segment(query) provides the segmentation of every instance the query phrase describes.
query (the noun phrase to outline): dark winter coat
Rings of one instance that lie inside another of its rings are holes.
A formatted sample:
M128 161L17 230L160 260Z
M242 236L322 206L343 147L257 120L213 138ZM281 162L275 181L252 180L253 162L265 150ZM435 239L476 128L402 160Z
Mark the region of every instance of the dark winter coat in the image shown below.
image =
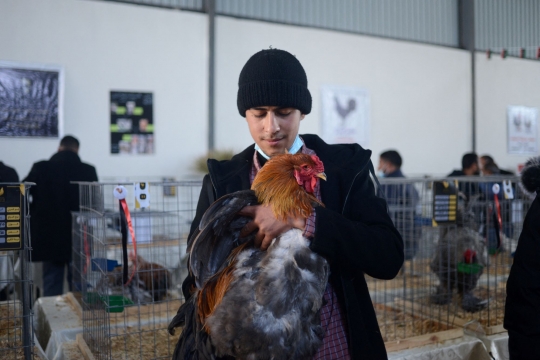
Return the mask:
M316 207L316 227L315 236L311 243L311 249L327 259L331 268L330 280L337 294L346 316L350 353L353 359L387 359L386 352L364 276L366 274L379 279L391 279L396 276L403 263L403 242L399 233L395 228L387 212L386 202L375 195L375 188L369 172L371 151L362 149L358 144L329 145L314 135L301 135L307 147L315 151L324 164L327 181L321 181L321 196L325 207ZM214 200L226 194L250 188L250 178L254 149L252 145L228 161L209 160L209 174L205 177L191 233L196 229L204 212ZM186 299L190 297L189 290L193 283L193 279L189 277L184 281L183 288Z
M523 224L522 232L519 238L514 260L507 283L507 295L505 311L504 327L523 336L540 338L540 221L540 197L538 194L528 211Z
M17 173L16 170L8 166L7 166L2 162L0 162L0 183L5 182L19 182L19 178Z
M37 184L29 189L32 196L32 202L30 206L31 226L32 261L67 262L71 261L72 247L72 227L71 211L79 211L79 196L78 185L70 184L71 181L98 181L95 167L82 163L78 155L74 152L67 150L58 152L47 161L42 161L34 163L29 175L23 180Z

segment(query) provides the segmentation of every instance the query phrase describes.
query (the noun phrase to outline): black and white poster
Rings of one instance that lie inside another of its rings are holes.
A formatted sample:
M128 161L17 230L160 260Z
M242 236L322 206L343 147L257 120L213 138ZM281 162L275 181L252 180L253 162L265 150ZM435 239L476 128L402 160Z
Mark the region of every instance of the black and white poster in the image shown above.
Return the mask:
M538 130L537 126L538 118L538 108L527 107L523 106L508 106L507 113L508 137L508 154L535 155L538 153Z
M62 71L59 67L35 66L14 63L0 62L0 137L36 137L57 138L62 135Z
M369 93L365 90L360 88L348 86L334 86L329 85L321 87L322 108L321 131L322 138L327 142L332 144L339 143L359 143L364 147L368 147L370 138L369 136L370 126Z
M111 135L111 154L154 154L154 134L153 111L153 93L110 91L110 111L111 123L110 127Z

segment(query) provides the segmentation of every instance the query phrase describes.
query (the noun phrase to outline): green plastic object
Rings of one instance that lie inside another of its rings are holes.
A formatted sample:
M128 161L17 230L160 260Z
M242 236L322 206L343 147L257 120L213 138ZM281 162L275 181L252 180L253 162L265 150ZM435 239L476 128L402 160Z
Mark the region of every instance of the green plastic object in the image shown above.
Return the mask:
M469 264L463 262L459 262L457 268L458 272L462 273L471 274L476 274L480 272L483 268L483 266L482 265L477 263Z
M86 303L90 304L94 304L99 303L102 301L101 297L98 293L94 292L88 292L86 295Z
M124 296L120 295L109 295L107 296L102 296L101 299L105 304L107 307L107 312L112 313L120 313L124 311L124 307L127 306L135 304L128 298Z

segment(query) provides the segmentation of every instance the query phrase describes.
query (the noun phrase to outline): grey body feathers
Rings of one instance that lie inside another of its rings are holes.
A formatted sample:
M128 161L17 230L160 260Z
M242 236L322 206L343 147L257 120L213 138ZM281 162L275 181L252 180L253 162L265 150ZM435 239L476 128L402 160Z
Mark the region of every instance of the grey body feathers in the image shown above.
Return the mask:
M324 259L309 250L307 241L299 230L293 229L276 238L267 251L252 249L245 250L237 257L238 261L234 273L235 278L230 286L221 303L207 320L206 324L210 330L210 337L218 356L230 355L240 359L311 359L321 343L324 334L320 324L320 310L329 272L328 264Z

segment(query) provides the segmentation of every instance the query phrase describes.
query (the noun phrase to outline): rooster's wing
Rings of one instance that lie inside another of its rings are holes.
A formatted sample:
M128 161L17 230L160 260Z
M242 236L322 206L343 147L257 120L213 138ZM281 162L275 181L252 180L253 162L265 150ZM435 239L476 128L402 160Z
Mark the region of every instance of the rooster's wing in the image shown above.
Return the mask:
M246 206L257 204L257 199L254 192L250 190L244 190L223 196L212 204L204 214L201 220L198 232L193 234L188 242L187 251L190 255L189 264L189 269L194 277L197 288L200 290L205 282L224 267L227 259L234 248L253 239L254 234L240 239L240 232L245 225L251 220L251 218L238 215L239 211Z

